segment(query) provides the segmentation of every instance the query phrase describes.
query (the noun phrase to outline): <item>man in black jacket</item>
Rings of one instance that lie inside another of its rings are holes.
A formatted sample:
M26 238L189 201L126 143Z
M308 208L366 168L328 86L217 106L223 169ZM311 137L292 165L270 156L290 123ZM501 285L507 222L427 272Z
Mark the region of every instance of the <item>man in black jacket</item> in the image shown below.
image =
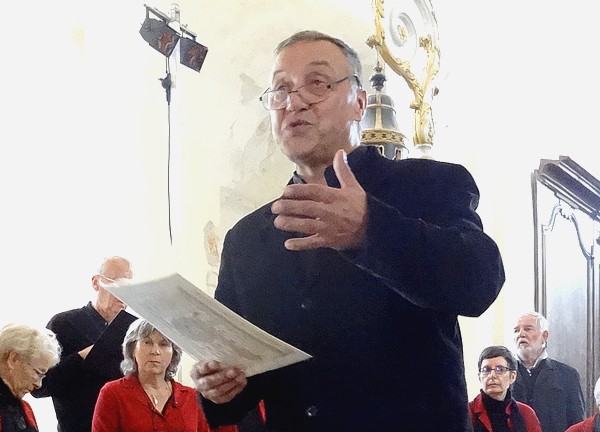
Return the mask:
M517 400L530 405L535 411L540 421L543 432L563 432L570 426L583 420L585 416L585 408L579 373L572 367L548 357L547 349L548 331L548 322L544 316L536 312L528 312L519 317L514 328L514 338L517 350L518 362L518 371L517 378L513 386L513 397Z
M55 333L62 347L60 363L49 370L40 388L31 392L34 397L52 397L58 423L58 432L90 432L94 408L101 387L107 382L121 377L120 363L123 358L121 346L128 327L137 318L125 311L126 305L107 291L103 286L117 281L122 278L131 279L132 273L129 261L121 257L114 256L106 259L91 281L96 294L94 303L90 302L84 307L59 313L51 318L47 327Z
M214 361L197 363L191 372L211 426L236 423L257 401L264 400L268 431L376 431L463 432L471 430L458 315L478 316L487 309L498 295L505 278L501 259L496 243L484 233L476 210L479 194L471 175L462 166L425 159L396 161L387 160L373 147L361 147L359 123L366 107L366 93L360 86L361 67L356 52L342 41L319 32L307 31L293 35L278 46L269 89L260 98L271 116L272 132L283 152L297 167L281 198L259 209L239 221L225 237L216 298L259 327L312 355L312 359L248 378L239 368Z

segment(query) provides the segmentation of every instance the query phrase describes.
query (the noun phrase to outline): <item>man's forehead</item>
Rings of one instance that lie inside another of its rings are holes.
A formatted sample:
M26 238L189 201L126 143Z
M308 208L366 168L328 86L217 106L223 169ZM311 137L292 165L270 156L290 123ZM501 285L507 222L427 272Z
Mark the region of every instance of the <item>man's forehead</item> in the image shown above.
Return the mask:
M301 41L284 48L276 57L272 70L271 76L288 73L306 72L312 68L319 69L328 69L333 71L339 68L347 67L346 57L338 46L328 41Z
M313 60L305 63L303 68L304 72L308 72L316 70L329 70L333 71L333 67L329 61L325 60ZM285 67L285 65L275 64L272 74L273 78L279 75L283 75L294 72Z
M112 277L119 277L128 276L132 273L129 263L125 262L115 261L107 263L104 272L105 276Z
M517 322L517 326L530 326L537 327L537 321L535 317L528 315L521 317Z

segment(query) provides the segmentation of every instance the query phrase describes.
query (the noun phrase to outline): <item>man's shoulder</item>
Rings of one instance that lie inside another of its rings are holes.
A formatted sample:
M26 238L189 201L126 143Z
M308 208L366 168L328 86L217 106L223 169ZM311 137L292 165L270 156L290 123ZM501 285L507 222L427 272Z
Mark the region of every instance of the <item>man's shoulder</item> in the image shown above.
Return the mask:
M408 158L397 160L392 160L382 155L376 150L369 148L357 152L357 160L366 163L379 163L384 164L392 168L411 170L456 171L467 171L467 169L461 164L454 162L441 161L433 159L419 158Z
M552 369L554 369L564 373L569 373L579 375L579 372L573 367L567 364L552 358L547 358L546 361L547 365Z
M458 163L441 161L430 159L417 159L417 158L397 160L390 160L382 156L375 162L365 164L365 172L368 177L372 177L375 171L378 177L385 178L407 185L410 189L425 190L429 188L437 190L444 190L448 188L461 188L463 187L472 188L475 183L473 176L466 167Z
M466 175L471 176L471 175L467 168L461 164L458 163L441 161L430 159L418 159L406 159L398 161L394 161L400 170L406 170L412 174L425 173L431 173L435 175Z
M241 218L233 225L232 230L243 229L250 227L254 230L260 226L260 222L263 221L269 225L272 223L271 218L275 218L271 210L271 205L273 204L274 200L273 200L252 211Z
M51 328L54 326L60 326L60 325L74 320L84 316L87 314L87 310L89 307L89 303L88 305L78 308L66 310L55 314L50 320L47 327Z

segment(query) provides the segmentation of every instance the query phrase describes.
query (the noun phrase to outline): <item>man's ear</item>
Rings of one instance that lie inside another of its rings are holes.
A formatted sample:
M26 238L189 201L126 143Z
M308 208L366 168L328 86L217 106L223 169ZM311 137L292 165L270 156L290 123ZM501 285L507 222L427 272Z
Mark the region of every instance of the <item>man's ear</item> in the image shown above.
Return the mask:
M92 285L95 291L99 291L100 288L99 281L100 276L98 275L96 275L92 277Z
M365 90L360 88L356 90L356 105L357 109L356 114L359 117L353 119L360 122L362 119L365 113L367 104L367 94Z

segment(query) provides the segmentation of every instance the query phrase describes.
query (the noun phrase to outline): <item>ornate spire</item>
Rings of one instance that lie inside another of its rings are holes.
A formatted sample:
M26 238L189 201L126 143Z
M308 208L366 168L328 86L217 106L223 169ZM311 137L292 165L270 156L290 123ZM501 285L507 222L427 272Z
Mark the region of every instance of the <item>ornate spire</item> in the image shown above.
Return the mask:
M361 144L366 145L371 145L377 147L382 154L390 159L404 159L408 156L408 151L405 144L405 137L398 129L396 121L394 105L392 98L383 91L384 85L386 78L378 58L377 62L374 68L374 72L370 77L371 84L375 92L368 95L367 105L365 115L361 123Z

